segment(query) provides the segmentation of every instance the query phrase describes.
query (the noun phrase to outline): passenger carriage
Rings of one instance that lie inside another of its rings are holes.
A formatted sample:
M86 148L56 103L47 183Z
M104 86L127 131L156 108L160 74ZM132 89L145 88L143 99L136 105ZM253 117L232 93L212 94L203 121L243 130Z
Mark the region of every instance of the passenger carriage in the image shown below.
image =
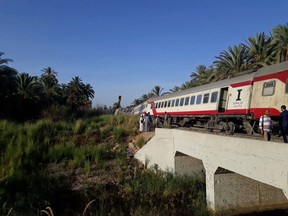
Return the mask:
M270 112L270 116L278 122L280 106L288 102L288 86L287 82L288 74L288 62L282 63L262 68L256 71L248 71L242 72L239 76L185 90L159 97L155 97L147 101L143 110L154 115L162 115L166 112L173 118L173 122L177 124L204 127L210 130L223 130L229 134L233 134L235 129L244 131L251 135L257 126L257 121L267 108Z

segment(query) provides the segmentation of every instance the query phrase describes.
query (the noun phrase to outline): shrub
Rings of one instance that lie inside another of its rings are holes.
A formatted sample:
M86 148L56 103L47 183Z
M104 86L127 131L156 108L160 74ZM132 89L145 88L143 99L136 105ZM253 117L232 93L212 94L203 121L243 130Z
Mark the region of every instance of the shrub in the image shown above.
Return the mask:
M128 134L125 128L118 126L120 127L114 127L113 132L114 138L116 142L121 143L123 142Z
M142 148L144 145L145 144L145 140L143 136L141 135L137 137L135 141L135 145L140 148Z

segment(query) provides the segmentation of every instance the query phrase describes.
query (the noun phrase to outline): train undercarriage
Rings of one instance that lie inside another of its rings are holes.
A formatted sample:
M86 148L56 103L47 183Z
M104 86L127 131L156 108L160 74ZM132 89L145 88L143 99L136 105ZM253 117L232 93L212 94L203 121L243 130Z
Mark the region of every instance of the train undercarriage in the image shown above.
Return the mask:
M258 121L250 117L252 116L244 115L214 115L212 116L208 115L204 115L202 116L172 116L172 122L170 123L175 124L184 127L198 127L205 128L209 131L216 131L216 130L224 132L228 135L232 135L236 132L247 133L245 134L251 135L255 133L258 133Z

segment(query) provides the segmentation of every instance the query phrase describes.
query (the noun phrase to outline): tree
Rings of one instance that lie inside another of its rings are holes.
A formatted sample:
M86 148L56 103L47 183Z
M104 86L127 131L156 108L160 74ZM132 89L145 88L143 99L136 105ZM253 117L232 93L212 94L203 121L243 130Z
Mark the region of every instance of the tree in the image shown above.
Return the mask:
M165 89L161 87L157 85L156 86L155 85L151 91L151 93L155 96L161 96L162 92L162 91Z
M84 84L81 79L77 76L71 80L66 86L62 86L64 87L64 95L66 98L66 102L73 110L78 111L86 111L92 108L92 102L91 100L94 98L94 91L91 85L89 84Z
M138 105L142 103L142 100L140 99L136 99L131 103L131 107L132 105L133 107Z
M247 47L242 45L237 45L239 46L228 47L228 51L222 51L219 56L216 56L217 61L213 61L216 67L218 72L218 80L228 78L228 77L238 75L236 74L240 72L249 69L249 63L250 59L246 58L248 57L248 51Z
M41 108L43 104L41 102L41 86L36 76L31 76L27 73L22 73L17 76L16 81L16 92L19 104L18 113L18 117L22 120L26 120L35 117L40 113L42 109Z
M246 42L247 44L248 45L242 44L247 48L248 52L248 59L250 59L250 61L252 68L258 68L270 65L273 63L273 58L274 58L273 54L275 50L275 46L272 42L272 38L267 36L263 33L259 33L261 34L256 34L256 36L254 37L250 36Z
M57 85L58 81L58 78L57 80L58 73L50 67L46 67L48 68L44 68L40 71L44 72L41 74L41 78L45 80L45 79L49 79L54 81Z
M197 86L195 82L191 81L187 81L183 83L180 88L182 89L180 90L183 90L195 87L196 86Z
M178 86L175 86L169 90L171 93L180 91L182 89Z
M15 83L17 72L14 68L9 67L7 64L13 60L8 58L3 58L1 57L5 54L2 52L0 52L0 105L1 103L0 110L0 118L3 118L8 116L11 112L11 107L13 107L13 93L15 92L16 88L16 83Z
M288 23L285 24L287 25L280 25L272 29L273 41L276 47L275 53L276 57L276 63L279 63L288 60Z
M212 66L211 66L208 68L207 69L205 65L200 65L196 67L195 71L191 73L190 77L192 82L190 85L193 83L194 86L206 84L211 82L215 81L216 76L216 72L214 70Z
M48 68L44 68L40 71L44 72L41 74L41 78L40 82L42 87L42 91L45 98L49 105L54 102L55 104L56 100L56 99L59 95L59 91L60 87L58 83L58 78L57 80L58 73L50 67L46 67Z
M150 93L151 93L150 96L150 97L157 96L162 96L166 94L169 94L169 92L163 92L164 88L163 88L159 86L154 86Z
M58 98L60 94L60 86L59 84L55 82L55 80L49 77L44 77L46 78L41 77L41 78L39 81L41 88L42 93L44 97L46 104L49 106L56 103Z

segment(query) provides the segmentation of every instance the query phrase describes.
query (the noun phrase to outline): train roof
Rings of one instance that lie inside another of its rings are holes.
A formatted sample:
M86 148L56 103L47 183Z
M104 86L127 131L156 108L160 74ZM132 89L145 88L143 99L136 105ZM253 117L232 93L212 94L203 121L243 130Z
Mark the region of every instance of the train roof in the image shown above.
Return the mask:
M199 86L184 90L183 90L166 95L155 98L155 97L150 99L154 100L160 100L169 98L174 97L180 96L197 92L202 91L208 90L212 88L230 87L229 86L230 84L243 82L251 80L253 80L254 76L255 76L255 72L249 72L248 74L246 73L245 75L234 77L228 79L222 80L215 82Z
M288 70L288 61L287 61L277 64L272 65L258 69L256 73L255 77L263 76L279 72L286 71Z
M281 63L261 68L256 71L254 70L247 70L242 72L237 76L226 79L211 83L195 87L189 89L183 90L166 95L158 97L154 97L148 100L154 101L155 100L160 100L169 98L174 97L181 96L197 92L202 91L208 90L212 88L216 88L229 87L229 85L235 83L239 83L247 81L251 81L256 77L263 76L283 71L288 70L288 61Z

